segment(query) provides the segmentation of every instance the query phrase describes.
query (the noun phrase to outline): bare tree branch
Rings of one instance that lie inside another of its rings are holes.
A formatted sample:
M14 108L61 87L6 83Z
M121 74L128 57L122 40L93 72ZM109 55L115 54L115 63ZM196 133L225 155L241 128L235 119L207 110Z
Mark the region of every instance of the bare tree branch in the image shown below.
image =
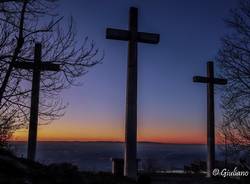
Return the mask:
M227 87L223 90L222 101L222 105L224 116L223 121L221 125L218 129L221 135L226 136L228 140L228 145L232 153L239 154L239 152L244 152L249 158L250 152L250 0L245 0L240 2L239 8L231 11L231 17L225 21L229 27L233 31L231 35L225 36L222 40L222 46L219 51L217 59L219 66L221 75L228 79L228 83Z
M76 33L72 16L68 21L57 13L58 4L57 0L22 0L18 1L0 1L0 113L1 117L7 117L14 109L15 113L13 118L14 122L17 118L20 125L26 126L29 115L31 82L32 80L32 71L26 70L14 69L13 62L33 62L34 54L33 53L35 42L41 42L43 47L42 54L42 62L46 62L59 64L61 67L61 72L42 72L40 90L41 94L40 107L39 118L46 123L59 118L64 115L64 110L68 104L64 104L60 95L61 91L74 85L79 85L79 78L86 74L88 69L101 62L103 55L99 55L99 51L95 46L94 41L89 41L88 37L81 39Z

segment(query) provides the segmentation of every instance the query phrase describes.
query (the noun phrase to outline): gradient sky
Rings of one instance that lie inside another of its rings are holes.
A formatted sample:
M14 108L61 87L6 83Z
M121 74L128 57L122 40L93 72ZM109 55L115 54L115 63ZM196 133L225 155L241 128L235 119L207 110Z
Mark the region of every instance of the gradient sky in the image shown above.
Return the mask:
M228 31L222 19L229 17L229 10L237 5L237 0L117 0L61 0L60 13L66 17L72 15L75 20L79 40L87 36L95 41L97 47L105 52L103 63L91 69L88 74L79 80L84 84L80 87L74 87L62 93L64 100L69 103L65 116L49 125L40 127L38 135L39 140L75 140L80 141L95 140L102 141L106 140L119 141L124 141L125 97L127 62L127 42L110 40L105 40L105 31L107 27L127 29L128 25L128 11L130 6L135 6L139 8L139 31L159 33L161 37L159 45L139 44L138 71L138 139L142 141L152 141L174 143L205 143L206 139L206 85L191 82L193 75L206 75L206 61L214 59L221 44L219 39ZM23 130L15 133L14 140L26 140L28 130ZM217 124L221 118L219 106L217 101L216 107ZM216 100L219 101L219 95Z

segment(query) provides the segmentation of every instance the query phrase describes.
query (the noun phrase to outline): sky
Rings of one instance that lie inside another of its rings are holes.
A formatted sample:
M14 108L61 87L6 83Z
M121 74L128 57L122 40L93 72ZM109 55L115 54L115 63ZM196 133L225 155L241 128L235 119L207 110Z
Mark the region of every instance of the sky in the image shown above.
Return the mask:
M197 75L206 75L206 61L214 60L221 45L221 37L229 32L223 20L230 15L229 10L237 6L237 0L125 0L61 0L59 13L65 17L73 16L76 26L78 40L82 40L87 36L94 41L100 52L104 51L105 55L102 63L90 69L88 73L78 80L84 85L65 90L62 94L64 101L69 103L65 116L45 126L40 126L38 132L38 141L124 141L124 130L127 64L127 41L105 40L105 31L107 27L123 29L128 29L128 12L130 6L139 7L138 26L139 31L156 33L160 34L160 43L155 45L139 43L138 52L138 140L171 143L206 143L206 84L192 83L192 76ZM28 130L20 130L14 134L14 140L27 140ZM219 94L217 89L216 94L216 125L221 121L221 111L219 107Z

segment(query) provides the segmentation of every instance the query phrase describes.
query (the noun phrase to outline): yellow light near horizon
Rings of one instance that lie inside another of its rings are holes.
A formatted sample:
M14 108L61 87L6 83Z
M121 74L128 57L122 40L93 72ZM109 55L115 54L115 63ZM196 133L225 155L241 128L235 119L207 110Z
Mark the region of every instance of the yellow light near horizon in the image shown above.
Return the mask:
M113 127L107 127L109 126L103 127L99 126L98 128L93 126L94 123L69 123L61 121L60 122L56 122L45 126L39 126L38 131L38 141L87 141L102 140L113 141L117 140L122 141L123 137L122 129L118 129L117 127L115 131L111 128ZM23 129L15 132L12 138L12 140L17 141L27 141L28 135L28 131L27 129Z
M109 127L104 128L100 127L86 126L87 124L76 126L70 126L70 124L64 123L57 123L44 126L40 126L38 132L38 141L124 141L124 129L113 129ZM172 130L174 129L168 131L159 129L152 129L148 128L144 129L138 131L138 141L155 142L167 143L186 144L202 144L206 143L206 137L203 132L192 131L192 130L188 131L177 129L179 130ZM24 129L19 131L15 132L12 138L13 141L27 141L28 135L28 130Z

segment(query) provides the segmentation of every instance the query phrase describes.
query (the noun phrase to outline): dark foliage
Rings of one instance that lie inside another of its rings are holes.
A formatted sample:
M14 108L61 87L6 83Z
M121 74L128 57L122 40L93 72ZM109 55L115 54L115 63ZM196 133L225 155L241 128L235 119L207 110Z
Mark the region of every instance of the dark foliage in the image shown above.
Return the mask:
M226 144L225 149L226 152L225 157L233 156L245 158L245 159L250 158L250 0L245 0L243 1L239 1L239 8L231 10L231 17L225 21L230 29L231 33L222 38L222 46L218 54L217 60L222 77L228 79L228 85L223 90L222 100L223 116L224 114L223 121L219 128L219 135L222 143Z

